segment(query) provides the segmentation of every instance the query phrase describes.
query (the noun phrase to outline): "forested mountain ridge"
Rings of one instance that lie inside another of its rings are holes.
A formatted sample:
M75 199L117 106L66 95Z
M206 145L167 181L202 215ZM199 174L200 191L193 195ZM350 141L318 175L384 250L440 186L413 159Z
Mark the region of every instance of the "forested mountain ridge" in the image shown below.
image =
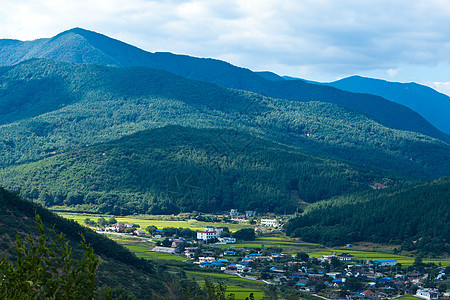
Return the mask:
M126 291L125 295L131 292L140 299L153 299L167 296L169 292L164 282L168 280L177 281L165 272L160 271L150 261L139 259L127 249L106 237L98 234L74 221L63 218L51 212L42 206L24 199L0 187L0 231L2 239L0 243L0 257L13 260L18 256L14 249L17 234L22 240L30 234L34 238L39 235L34 218L35 212L39 214L44 224L48 229L54 227L57 233L64 233L69 244L73 251L73 257L77 259L83 255L83 249L80 245L81 238L79 234L82 233L88 243L93 246L95 255L99 258L98 274L97 278L99 287L104 289L109 288L114 291L113 295L119 297L118 290ZM51 236L50 232L46 232L47 236Z
M10 67L0 67L0 105L4 113L0 117L0 133L3 138L0 142L0 167L27 162L97 143L110 141L138 131L171 124L200 128L231 128L241 132L247 132L276 142L295 147L304 152L326 157L331 157L379 168L396 171L418 178L436 178L450 174L450 148L447 144L417 133L390 129L360 113L333 104L318 102L300 102L272 99L248 92L228 89L212 84L183 78L164 71L141 67L120 68L66 63L45 59L35 59Z
M304 154L296 150L248 134L228 129L196 129L177 126L169 126L161 128L143 131L104 144L100 144L55 156L36 162L0 170L1 184L45 205L81 205L86 210L105 213L122 214L145 213L156 214L198 210L205 212L219 212L230 209L284 212L292 212L303 202L313 202L334 196L372 189L376 184L390 186L405 184L405 179L394 174Z
M317 242L334 245L362 241L381 243L401 244L402 249L407 251L416 250L426 253L450 253L450 243L448 239L450 235L450 177L445 177L432 182L424 183L399 189L390 189L367 192L340 197L323 202L316 203L308 207L306 212L301 216L290 220L286 228L287 235L296 236L301 236L303 240Z
M324 84L335 87L347 91L377 95L408 107L412 109L420 114L437 128L447 134L450 134L450 120L449 116L450 108L450 97L438 92L432 88L415 83L406 83L390 82L383 80L362 77L360 76L353 76L333 82Z
M332 103L351 108L369 115L388 127L398 129L419 132L450 143L450 137L440 132L414 111L396 103L384 99L380 97L366 94L355 94L326 86L311 84L300 80L290 81L274 81L268 80L247 69L237 67L223 61L212 59L197 58L184 55L177 55L170 53L151 53L119 41L97 33L79 28L76 28L63 32L52 38L25 42L10 40L0 40L0 65L12 65L24 60L36 57L43 57L76 63L90 63L115 66L145 66L165 70L181 76L198 80L215 83L225 87L246 90L275 98L283 98L298 101L319 101Z

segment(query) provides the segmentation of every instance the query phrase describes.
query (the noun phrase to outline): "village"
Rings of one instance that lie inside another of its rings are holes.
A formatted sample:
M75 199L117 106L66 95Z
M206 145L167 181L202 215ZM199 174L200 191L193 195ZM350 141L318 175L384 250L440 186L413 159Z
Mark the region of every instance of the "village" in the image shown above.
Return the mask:
M383 259L370 259L353 256L351 244L346 245L342 251L335 251L319 256L311 256L303 251L285 251L280 247L257 247L251 242L258 237L274 238L283 231L283 221L279 218L273 218L258 218L254 228L244 228L231 233L227 227L206 226L201 230L170 230L162 228L150 227L145 231L135 224L117 223L97 228L97 232L133 235L150 245L147 251L185 258L189 262L208 272L221 272L270 285L279 286L297 290L301 293L336 299L384 299L410 295L423 299L448 299L450 294L449 266L445 266L423 262L419 256L412 265L403 265L395 259L387 257ZM236 210L230 210L230 217L233 222L255 222L255 213L251 211L241 214Z

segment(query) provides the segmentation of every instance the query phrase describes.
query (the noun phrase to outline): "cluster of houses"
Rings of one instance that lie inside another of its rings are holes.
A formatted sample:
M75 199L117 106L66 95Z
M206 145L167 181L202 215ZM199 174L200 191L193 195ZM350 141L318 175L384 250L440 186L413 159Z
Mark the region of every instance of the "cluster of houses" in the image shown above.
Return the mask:
M194 263L203 268L217 268L229 274L237 274L268 283L283 284L289 284L296 287L304 292L313 293L318 292L317 287L321 286L333 291L330 297L341 298L344 293L346 299L369 299L390 298L400 294L412 294L419 298L430 300L437 299L444 294L435 289L426 288L423 282L429 275L428 270L420 271L414 268L411 272L403 273L393 271L398 262L393 259L376 260L367 262L363 264L354 264L351 254L345 253L325 255L318 259L319 264L312 266L311 262L300 262L289 255L277 253L265 256L261 253L249 253L245 248L231 248L214 257L213 251L204 251L198 254L198 248L186 248L184 254L187 258L194 259L196 252L198 257ZM334 256L342 262L342 269L330 271L322 264L331 262ZM347 288L347 284L357 279L361 285L360 291L350 292ZM440 267L437 279L445 278L445 267Z
M135 224L123 223L116 223L105 227L97 227L97 231L100 232L110 232L121 233L125 233L127 228L135 228L135 229L132 233L139 236L144 236L146 233L136 225Z

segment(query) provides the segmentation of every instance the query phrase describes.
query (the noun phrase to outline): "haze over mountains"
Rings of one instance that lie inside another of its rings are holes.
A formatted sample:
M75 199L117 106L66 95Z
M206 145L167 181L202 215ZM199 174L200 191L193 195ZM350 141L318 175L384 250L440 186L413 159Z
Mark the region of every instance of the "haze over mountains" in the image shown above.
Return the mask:
M291 211L315 202L326 203L341 202L354 209L366 198L388 201L379 211L392 209L390 205L398 199L389 194L405 190L419 193L428 186L420 184L427 180L433 180L450 175L450 137L437 129L412 109L375 95L348 92L333 87L309 83L302 80L286 80L273 73L257 73L218 60L198 58L168 53L150 53L97 33L77 28L62 33L52 38L32 41L0 40L0 87L0 185L48 206L64 204L86 211L120 214L137 213L169 213L198 210L211 213L232 208L257 210L261 212L286 210ZM448 199L433 199L443 205L429 208L430 212L448 207ZM304 227L305 218L293 222L292 234ZM323 210L330 214L341 209L333 206ZM316 230L316 225L307 225Z

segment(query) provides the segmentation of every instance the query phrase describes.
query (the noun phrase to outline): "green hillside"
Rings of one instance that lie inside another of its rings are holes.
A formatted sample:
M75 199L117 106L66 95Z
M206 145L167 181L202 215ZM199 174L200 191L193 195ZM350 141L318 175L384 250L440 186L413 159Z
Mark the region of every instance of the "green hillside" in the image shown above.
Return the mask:
M13 40L0 40L0 65L12 65L31 58L48 58L75 63L87 63L119 67L144 66L168 71L184 77L214 83L229 88L244 90L275 98L280 98L303 102L308 101L318 101L332 103L346 107L368 115L390 128L419 132L450 143L450 137L436 129L418 114L412 110L403 106L374 95L351 93L331 87L307 83L301 80L269 80L247 69L237 67L221 60L197 58L184 55L177 55L170 53L150 53L122 42L97 33L79 28L75 28L59 34L53 38L24 42Z
M326 84L347 91L362 93L367 93L380 96L391 101L401 104L412 109L420 114L437 128L450 135L450 118L447 116L450 111L450 97L426 86L414 83L406 83L390 82L382 80L368 78L357 76L350 77Z
M301 153L297 150L232 130L206 129L196 129L177 126L167 127L139 132L118 140L69 152L24 165L4 169L0 171L1 184L47 206L58 205L81 205L85 209L106 213L121 214L146 213L156 214L198 210L207 212L231 209L283 212L294 212L297 206L304 202L309 203L352 192L372 189L371 185L378 183L382 185L395 185L404 182L390 173L360 167L330 159L324 159Z
M378 243L388 243L399 244L403 250L418 250L424 254L433 253L450 253L449 239L450 235L450 176L432 182L399 189L388 189L381 191L357 194L341 197L324 202L319 202L309 207L302 216L292 219L286 227L286 233L292 236L300 237L304 240L334 245L340 245L360 241L368 241Z
M0 131L0 167L33 161L90 145L113 140L143 130L172 124L200 128L228 128L258 136L316 155L349 161L367 166L392 170L419 178L436 178L450 174L450 148L447 144L416 133L389 129L365 115L333 104L318 102L299 102L271 99L247 92L227 89L211 84L182 78L167 72L142 67L120 68L71 64L42 59L28 61L12 67L0 67L0 105L2 109Z
M17 254L14 250L16 234L22 239L30 233L34 238L39 235L34 218L35 212L39 214L46 227L50 228L54 226L55 231L64 233L75 258L80 257L83 253L80 243L80 237L79 232L83 234L87 242L91 244L99 260L98 274L97 278L99 287L103 289L108 288L116 291L120 290L131 292L140 299L151 299L164 297L173 292L167 289L166 281L175 280L166 273L157 269L151 262L138 258L128 250L109 239L90 230L73 221L62 218L39 205L18 197L12 193L0 188L0 232L2 238L0 242L0 256L14 260Z

